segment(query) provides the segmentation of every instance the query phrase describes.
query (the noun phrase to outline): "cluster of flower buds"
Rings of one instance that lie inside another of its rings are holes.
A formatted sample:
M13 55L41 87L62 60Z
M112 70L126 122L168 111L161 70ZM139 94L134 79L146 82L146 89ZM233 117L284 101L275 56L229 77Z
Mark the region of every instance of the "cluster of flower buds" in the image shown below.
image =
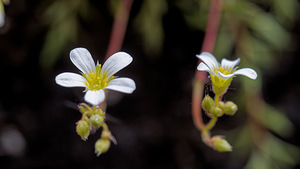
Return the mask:
M224 115L230 115L230 116L234 115L237 111L238 108L236 104L231 101L228 101L224 103L223 101L218 101L216 105L215 101L208 95L206 95L203 100L202 103L202 107L205 111L207 116L211 118L218 117L220 117Z
M230 116L234 115L237 111L237 105L231 101L228 101L224 103L223 101L218 101L217 99L217 102L212 99L209 95L206 95L203 100L202 103L202 107L204 110L207 116L211 118L212 119L216 119L224 115L230 115ZM212 138L208 139L209 145L214 149L220 152L225 152L232 151L232 148L230 144L225 140L223 136L213 136Z
M102 127L102 133L100 139L97 140L95 144L95 152L98 156L106 152L110 148L111 142L112 140L115 144L117 142L116 141L109 130L107 125L104 120L105 120L105 112L103 112L100 108L95 106L91 107L84 103L83 103L78 106L78 107L80 111L82 114L82 118L77 123L76 130L79 136L85 141L88 137L92 128L97 129L101 127Z
M90 133L90 130L92 127L97 128L101 127L104 123L105 118L105 114L100 108L95 106L91 107L84 103L83 103L78 106L78 107L80 111L82 114L82 118L77 123L76 130L79 136L84 140L86 140L88 137Z

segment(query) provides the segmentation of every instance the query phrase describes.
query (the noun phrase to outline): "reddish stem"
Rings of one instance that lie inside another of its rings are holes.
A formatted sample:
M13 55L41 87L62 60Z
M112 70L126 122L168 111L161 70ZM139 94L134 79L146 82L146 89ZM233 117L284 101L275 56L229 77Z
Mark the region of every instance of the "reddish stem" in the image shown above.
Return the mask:
M210 52L212 53L215 43L216 37L218 32L218 28L221 14L223 0L211 0L210 8L207 25L206 27L206 31L201 51L205 51ZM206 72L196 70L195 77L195 79L193 89L193 98L192 105L193 117L194 123L199 130L203 129L204 127L201 109L200 103L201 103L203 91L203 85L205 81L206 81ZM200 65L201 61L199 61Z
M110 56L116 52L120 51L124 38L128 22L130 12L133 1L134 0L121 0L116 14L113 26L109 44L108 47L106 55L105 60L109 58Z
M205 127L204 123L203 125L202 114L200 104L202 99L203 91L203 89L204 83L200 80L196 78L193 85L192 102L192 111L194 123L196 127L200 130L204 129Z

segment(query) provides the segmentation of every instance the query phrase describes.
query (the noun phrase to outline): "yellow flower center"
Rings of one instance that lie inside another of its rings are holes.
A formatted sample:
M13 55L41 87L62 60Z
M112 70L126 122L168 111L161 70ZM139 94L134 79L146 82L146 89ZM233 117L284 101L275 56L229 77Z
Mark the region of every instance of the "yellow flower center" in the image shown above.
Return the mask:
M219 69L215 69L213 70L217 75L218 73L218 71L225 75L231 74L232 72L232 68L228 69L224 69L223 67L219 67Z
M87 90L94 90L94 91L102 89L107 86L108 86L109 81L113 79L114 77L115 76L108 77L108 74L105 72L101 70L101 66L100 64L96 66L96 70L94 72L86 73L82 74L85 79L86 79L86 83L85 83L87 87Z

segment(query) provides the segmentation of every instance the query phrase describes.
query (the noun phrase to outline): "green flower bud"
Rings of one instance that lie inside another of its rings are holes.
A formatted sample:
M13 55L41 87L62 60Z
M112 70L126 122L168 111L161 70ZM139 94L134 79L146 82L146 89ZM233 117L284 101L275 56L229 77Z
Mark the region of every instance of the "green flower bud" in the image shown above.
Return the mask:
M219 101L218 103L218 107L222 109L223 111L225 104L223 101Z
M100 116L104 116L106 114L99 108L98 108L95 110L94 111L95 114L99 114Z
M98 114L95 114L91 116L90 119L91 122L93 126L98 127L99 127L103 124L104 120L104 117Z
M224 113L227 115L231 115L231 116L235 114L238 108L236 104L231 101L229 101L225 103L224 108Z
M81 138L85 141L88 137L90 133L90 126L88 122L84 120L81 120L77 122L76 130L79 136L81 136Z
M211 141L213 145L214 149L220 152L227 152L232 151L232 146L221 136L213 136L211 139Z
M215 117L215 115L209 112L205 112L205 113L208 117L213 118Z
M105 138L101 138L100 140L99 138L95 144L95 152L97 155L98 156L99 156L103 153L107 152L109 148L111 143L110 144L110 140Z
M215 107L212 112L213 115L217 117L221 117L223 114L223 110L219 107Z
M215 104L213 99L208 95L206 95L203 100L202 102L202 106L205 111L210 112L211 112L214 107L214 103Z
M90 112L91 112L91 108L86 104L84 103L82 103L79 105L78 106L79 111L83 114Z

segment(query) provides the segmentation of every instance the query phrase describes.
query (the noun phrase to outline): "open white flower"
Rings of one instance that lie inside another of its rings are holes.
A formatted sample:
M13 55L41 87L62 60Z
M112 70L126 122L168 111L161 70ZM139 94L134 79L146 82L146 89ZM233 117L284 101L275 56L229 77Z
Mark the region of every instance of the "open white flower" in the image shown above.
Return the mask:
M234 67L240 62L240 58L237 59L233 61L228 60L224 58L222 60L220 65L214 56L208 52L203 52L199 55L196 55L197 57L203 61L204 62L201 62L197 68L198 70L203 71L209 72L211 76L217 76L220 78L222 78L227 79L236 75L242 75L248 77L252 79L256 79L257 77L257 72L250 68L244 68L237 70L236 71L237 67Z
M67 87L86 87L86 93L84 97L85 101L93 105L98 105L105 100L105 94L104 90L108 89L130 94L136 89L135 83L132 79L128 78L117 78L113 76L114 74L122 69L131 63L133 59L130 55L124 52L117 52L107 59L102 68L100 64L95 65L95 63L91 55L87 49L83 48L74 48L70 53L70 58L73 64L81 71L81 75L75 73L71 73L67 72L57 75L55 79L56 83L62 86Z
M203 61L198 65L197 69L200 71L205 71L209 73L213 84L213 88L215 92L216 93L220 94L224 94L226 91L232 79L235 75L242 75L248 77L252 79L256 79L257 75L256 71L250 68L247 68L237 69L236 65L238 65L240 61L240 58L237 59L232 61L228 60L224 58L222 59L221 64L219 64L215 57L210 53L208 52L203 52L199 55L195 55Z

